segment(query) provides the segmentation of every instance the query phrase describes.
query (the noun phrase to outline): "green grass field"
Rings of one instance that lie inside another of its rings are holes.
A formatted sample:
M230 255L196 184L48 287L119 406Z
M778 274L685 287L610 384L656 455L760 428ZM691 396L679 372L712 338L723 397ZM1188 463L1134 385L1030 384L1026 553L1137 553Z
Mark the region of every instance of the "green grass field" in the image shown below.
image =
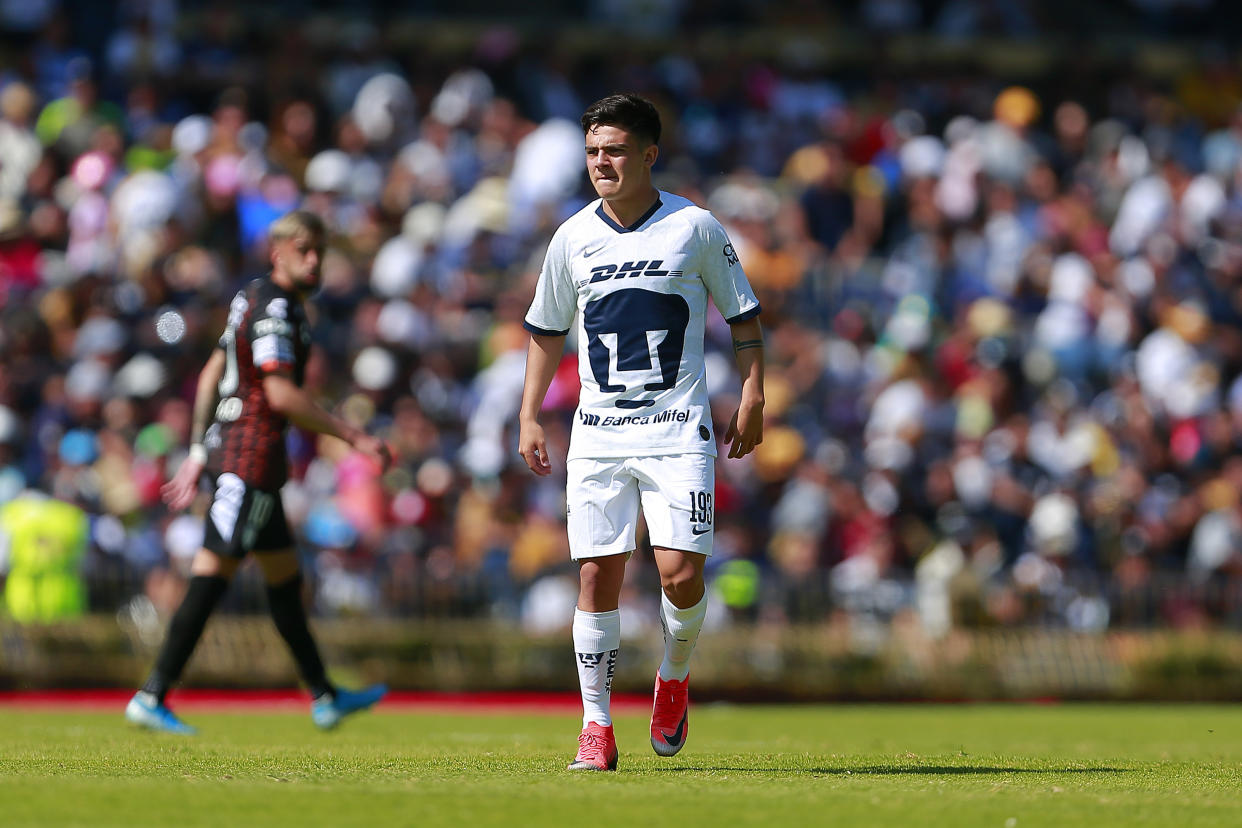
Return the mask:
M333 734L317 733L303 714L187 714L201 735L183 738L134 731L116 714L35 712L0 707L0 826L21 826L457 826L753 825L910 826L1242 826L1242 706L971 705L779 707L700 706L693 709L690 744L677 758L660 759L651 752L642 715L618 718L621 769L614 774L573 774L562 770L576 747L575 716L378 712L351 720Z

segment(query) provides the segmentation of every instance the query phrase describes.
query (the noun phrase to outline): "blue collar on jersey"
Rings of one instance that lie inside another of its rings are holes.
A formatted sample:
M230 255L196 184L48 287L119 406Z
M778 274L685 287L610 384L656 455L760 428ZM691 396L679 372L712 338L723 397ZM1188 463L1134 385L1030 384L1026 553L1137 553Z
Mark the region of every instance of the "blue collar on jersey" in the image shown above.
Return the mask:
M609 226L617 232L621 233L632 232L638 229L654 215L662 206L662 200L658 197L651 208L632 224L627 227L619 224L606 214L604 210L602 200L600 205L596 210L596 214Z

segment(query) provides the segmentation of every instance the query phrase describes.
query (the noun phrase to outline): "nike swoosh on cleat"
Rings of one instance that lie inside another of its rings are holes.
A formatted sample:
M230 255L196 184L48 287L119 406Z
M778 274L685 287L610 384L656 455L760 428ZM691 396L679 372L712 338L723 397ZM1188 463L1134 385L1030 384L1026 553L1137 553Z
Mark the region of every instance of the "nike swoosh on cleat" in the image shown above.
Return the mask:
M667 744L674 747L680 744L684 737L684 732L688 714L687 710L672 737L662 732L661 736Z

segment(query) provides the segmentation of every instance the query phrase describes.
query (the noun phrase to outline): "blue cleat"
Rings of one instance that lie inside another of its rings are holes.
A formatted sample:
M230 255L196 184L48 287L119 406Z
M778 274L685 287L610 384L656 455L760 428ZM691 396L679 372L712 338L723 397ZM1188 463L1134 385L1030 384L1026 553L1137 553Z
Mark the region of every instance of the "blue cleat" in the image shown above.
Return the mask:
M315 700L311 707L311 714L314 724L321 729L328 730L336 727L345 716L370 708L386 694L387 686L383 684L376 684L358 691L336 689L334 697Z
M150 693L139 691L129 702L125 711L125 716L128 721L146 729L184 735L191 735L198 733L196 729L180 720L170 709Z

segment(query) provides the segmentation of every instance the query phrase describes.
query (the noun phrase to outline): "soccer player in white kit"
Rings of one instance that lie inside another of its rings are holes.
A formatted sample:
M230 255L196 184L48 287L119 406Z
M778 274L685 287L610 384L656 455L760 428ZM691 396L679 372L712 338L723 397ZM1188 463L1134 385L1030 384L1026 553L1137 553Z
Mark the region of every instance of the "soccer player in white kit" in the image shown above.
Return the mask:
M622 94L598 100L582 116L588 173L599 198L565 221L552 238L525 323L531 334L520 415L519 451L534 474L550 475L552 466L538 414L576 319L581 393L567 456L567 518L571 555L579 565L581 583L572 631L584 711L578 752L570 770L614 770L618 755L608 703L620 640L619 603L626 561L633 550L640 502L647 524L662 585L661 616L666 652L656 675L651 731L652 748L662 757L677 754L687 736L689 661L706 613L704 565L713 548L715 438L706 385L702 343L709 297L729 324L742 384L740 403L724 438L730 457L743 457L762 441L764 362L758 303L723 227L710 213L682 197L658 190L651 181L662 126L654 105L637 95Z

